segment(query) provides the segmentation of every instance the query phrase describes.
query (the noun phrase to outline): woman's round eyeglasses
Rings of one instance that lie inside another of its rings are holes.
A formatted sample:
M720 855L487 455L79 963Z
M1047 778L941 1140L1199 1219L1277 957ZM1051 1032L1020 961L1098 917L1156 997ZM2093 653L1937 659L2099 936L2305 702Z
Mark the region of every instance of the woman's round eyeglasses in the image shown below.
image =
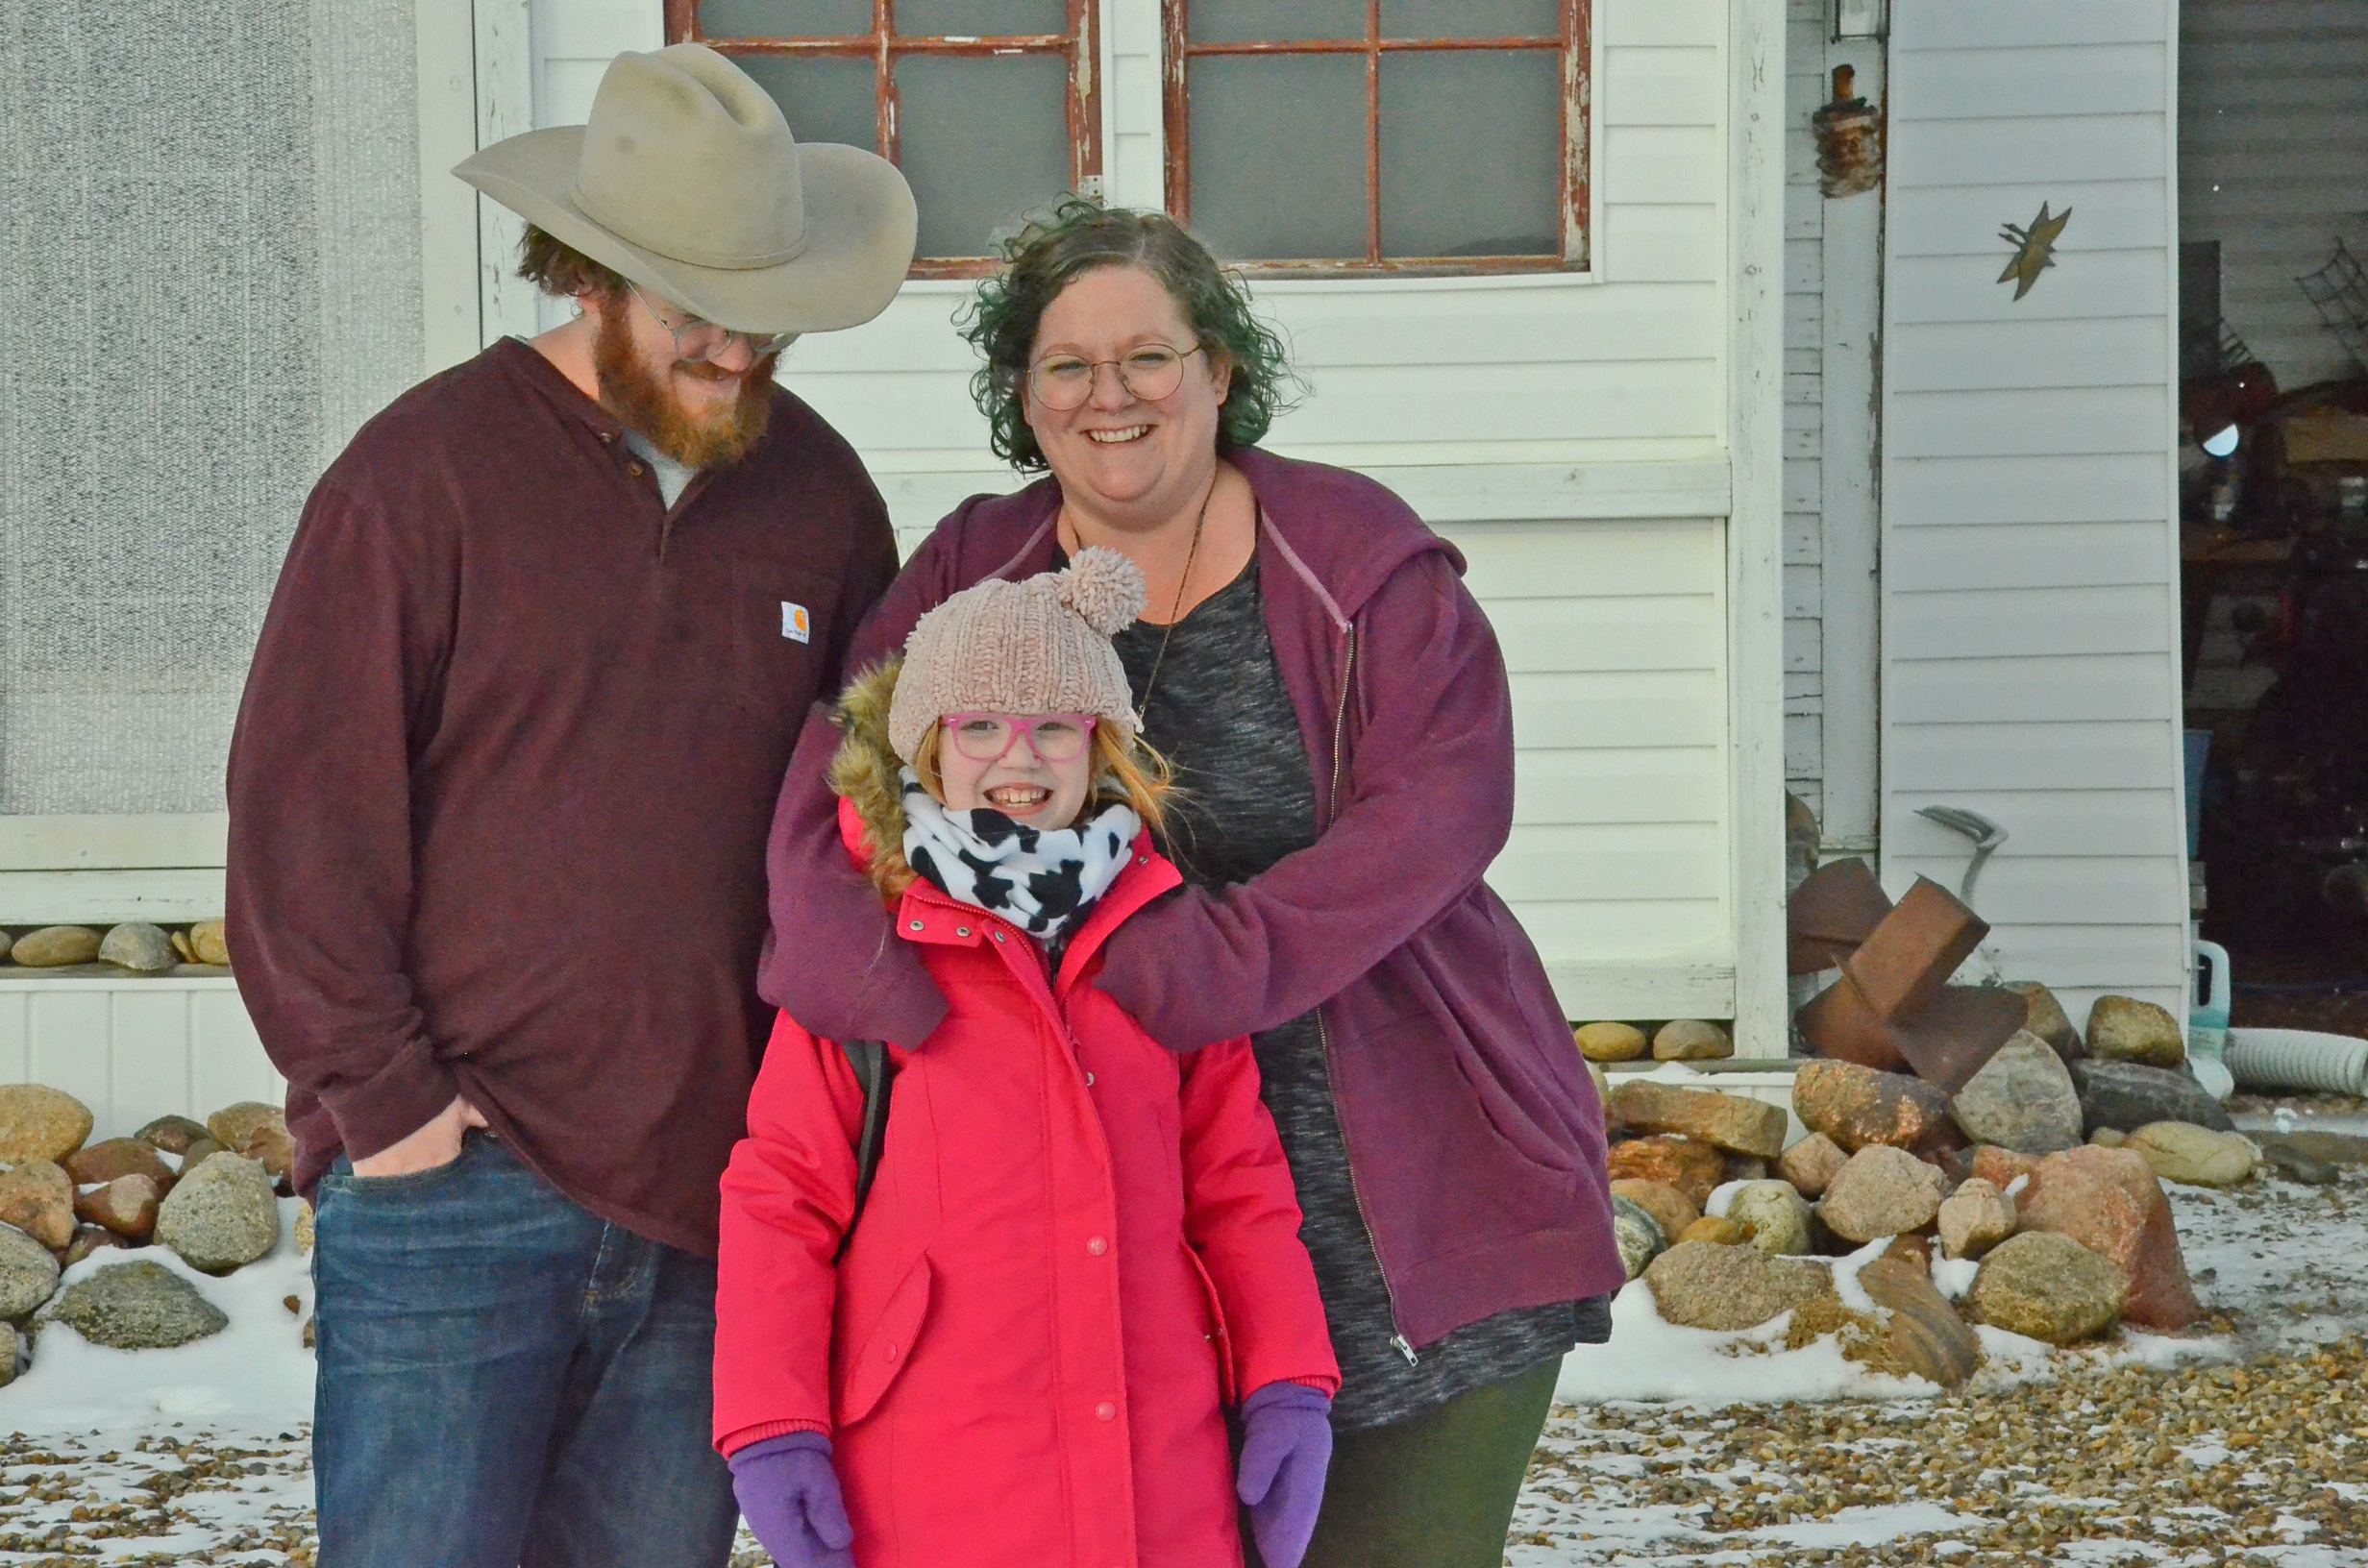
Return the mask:
M1031 396L1041 406L1057 413L1082 406L1093 395L1098 370L1106 366L1113 368L1123 390L1136 401L1156 402L1173 394L1181 386L1186 359L1205 350L1205 344L1182 351L1169 345L1156 343L1141 345L1117 360L1090 361L1074 355L1049 355L1029 367L1027 384Z
M753 358L759 360L779 354L798 339L800 332L751 333L733 331L685 311L670 315L637 287L629 284L629 289L655 322L671 333L679 359L714 361L735 337L747 342Z
M1036 756L1047 764L1070 761L1082 753L1097 723L1095 716L1076 714L1051 715L1024 718L991 713L948 714L939 721L960 754L973 762L999 763L1024 735Z

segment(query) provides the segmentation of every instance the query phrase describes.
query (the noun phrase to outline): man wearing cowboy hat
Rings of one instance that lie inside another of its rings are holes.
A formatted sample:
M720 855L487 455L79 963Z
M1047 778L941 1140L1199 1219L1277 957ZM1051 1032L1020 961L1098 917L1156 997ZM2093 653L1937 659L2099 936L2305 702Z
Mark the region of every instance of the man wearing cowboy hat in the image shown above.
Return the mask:
M580 302L580 318L530 342L508 340L407 394L361 431L311 494L262 630L232 751L230 895L241 992L288 1090L300 1185L315 1197L319 1380L314 1452L323 1568L724 1564L737 1511L708 1430L718 1188L770 1020L752 987L765 917L764 837L790 749L811 703L835 688L848 637L897 568L885 509L851 449L773 378L775 356L797 333L852 328L885 308L910 264L916 210L900 175L868 151L797 143L772 98L719 54L687 44L613 62L584 126L540 131L484 149L456 172L530 222L524 272Z

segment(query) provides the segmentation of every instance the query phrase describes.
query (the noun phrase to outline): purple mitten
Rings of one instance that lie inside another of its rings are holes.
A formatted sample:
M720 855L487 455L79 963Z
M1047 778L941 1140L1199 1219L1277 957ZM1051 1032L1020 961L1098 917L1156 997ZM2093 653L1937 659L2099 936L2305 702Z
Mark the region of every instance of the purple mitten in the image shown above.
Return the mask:
M1265 1384L1250 1394L1241 1407L1244 1439L1237 1473L1237 1495L1250 1512L1251 1533L1267 1568L1298 1568L1316 1529L1331 1452L1330 1399L1316 1389L1278 1381Z
M852 1568L852 1531L844 1508L840 1485L830 1463L831 1441L820 1433L799 1432L753 1442L729 1457L736 1498L749 1526L780 1568Z

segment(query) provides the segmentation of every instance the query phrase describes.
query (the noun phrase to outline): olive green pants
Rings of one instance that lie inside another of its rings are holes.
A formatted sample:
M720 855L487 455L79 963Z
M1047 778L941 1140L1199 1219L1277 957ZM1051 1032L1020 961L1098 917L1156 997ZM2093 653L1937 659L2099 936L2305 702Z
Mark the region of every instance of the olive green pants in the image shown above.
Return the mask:
M1549 1410L1560 1364L1559 1359L1505 1382L1477 1388L1417 1419L1338 1436L1320 1518L1303 1568L1501 1568L1514 1507ZM1249 1568L1263 1568L1246 1529L1244 1538Z

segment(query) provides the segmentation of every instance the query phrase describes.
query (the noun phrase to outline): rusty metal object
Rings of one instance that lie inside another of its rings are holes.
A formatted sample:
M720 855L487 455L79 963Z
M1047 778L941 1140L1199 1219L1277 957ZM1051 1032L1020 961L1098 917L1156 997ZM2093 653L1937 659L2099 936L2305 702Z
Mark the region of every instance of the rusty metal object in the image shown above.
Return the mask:
M1788 904L1788 971L1795 974L1813 973L1838 968L1862 943L1893 908L1865 861L1852 856L1813 870L1794 891Z
M1834 99L1812 115L1822 194L1829 199L1846 197L1877 188L1884 177L1884 112L1854 92L1854 68L1842 64L1833 70Z
M1931 1003L1954 973L1990 930L1967 906L1933 880L1921 876L1845 964L1844 969L1878 1014L1889 1021L1911 1017Z
M1890 1025L1870 1004L1845 969L1841 977L1801 1008L1795 1020L1801 1036L1817 1055L1857 1064L1882 1072L1910 1070Z
M2028 1010L2021 996L2002 990L1949 986L1948 979L1986 937L1989 928L1961 900L1928 878L1920 877L1907 894L1875 923L1863 942L1840 956L1841 978L1804 1006L1795 1020L1804 1039L1818 1054L1885 1071L1908 1070L1952 1095L1961 1089L2021 1025ZM1831 928L1816 935L1813 948L1818 955L1840 947L1852 920L1862 920L1874 907L1868 895L1873 877L1861 863L1858 871L1837 875L1816 900L1813 922Z
M1893 1021L1893 1039L1916 1075L1954 1097L2020 1028L2028 1009L2022 997L2002 988L1948 986L1910 1019Z
M1802 1035L1820 1055L1884 1071L1907 1071L1953 1096L1995 1055L2021 1024L2023 1002L2015 993L1993 988L1945 986L1911 1018L1887 1018L1871 1005L1845 968L1843 976L1801 1010L1797 1021Z

